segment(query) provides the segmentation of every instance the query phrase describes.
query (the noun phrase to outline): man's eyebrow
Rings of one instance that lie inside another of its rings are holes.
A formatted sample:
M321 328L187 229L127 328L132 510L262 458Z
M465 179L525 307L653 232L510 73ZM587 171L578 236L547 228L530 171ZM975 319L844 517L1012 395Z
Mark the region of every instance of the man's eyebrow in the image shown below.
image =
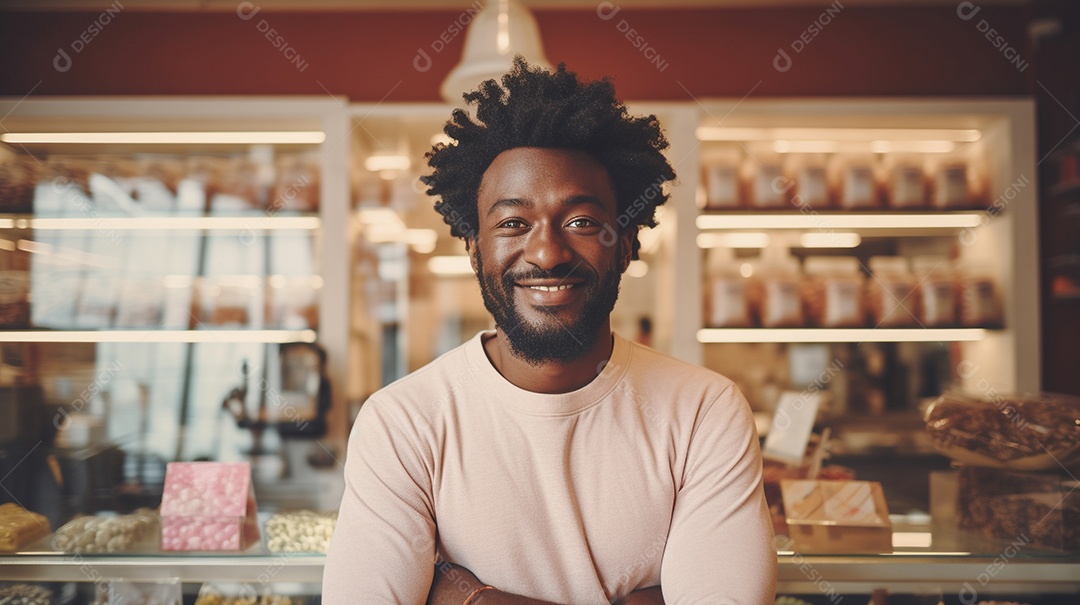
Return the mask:
M533 202L520 198L508 198L501 199L492 204L486 214L489 215L499 208L504 207L516 207L533 208ZM605 209L603 202L598 197L590 195L577 195L566 198L563 202L563 206L568 206L582 204L587 204L594 205L601 209Z
M501 199L492 204L486 214L489 216L496 210L502 207L519 207L530 208L533 206L532 202L519 198L509 198L505 199Z
M605 206L600 198L590 195L578 195L567 198L563 203L564 206L568 206L580 204L587 204L594 205L601 209L606 209Z

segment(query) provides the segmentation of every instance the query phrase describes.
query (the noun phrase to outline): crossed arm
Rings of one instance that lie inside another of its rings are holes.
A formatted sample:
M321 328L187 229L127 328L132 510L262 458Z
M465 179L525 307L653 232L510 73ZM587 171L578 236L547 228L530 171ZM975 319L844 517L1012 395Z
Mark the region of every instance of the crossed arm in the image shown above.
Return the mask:
M475 590L486 585L466 568L446 562L435 565L434 577L426 605L462 605L465 600ZM560 605L553 603L513 594L494 589L477 594L469 605ZM616 601L613 605L664 605L664 600L659 585L635 591Z

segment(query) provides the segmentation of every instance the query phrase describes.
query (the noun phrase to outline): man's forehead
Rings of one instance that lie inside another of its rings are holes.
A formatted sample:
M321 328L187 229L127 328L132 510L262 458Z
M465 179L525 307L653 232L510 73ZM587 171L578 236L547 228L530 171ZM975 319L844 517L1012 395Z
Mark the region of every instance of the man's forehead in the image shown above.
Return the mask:
M595 187L601 186L608 191L612 190L608 173L604 166L590 154L582 150L570 148L516 147L501 152L491 163L485 171L478 190L478 195L482 195L486 192L501 196L502 192L490 192L490 185L504 185L511 188L525 180L533 184L545 184L557 189L559 186L578 187L583 185Z

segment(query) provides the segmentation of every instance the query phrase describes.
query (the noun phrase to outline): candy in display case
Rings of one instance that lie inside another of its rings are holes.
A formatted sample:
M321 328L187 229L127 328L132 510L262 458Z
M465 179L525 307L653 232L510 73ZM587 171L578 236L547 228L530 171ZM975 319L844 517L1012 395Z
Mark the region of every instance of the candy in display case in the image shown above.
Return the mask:
M51 530L48 520L42 515L29 511L14 503L0 504L0 552L7 551L14 551L49 534Z

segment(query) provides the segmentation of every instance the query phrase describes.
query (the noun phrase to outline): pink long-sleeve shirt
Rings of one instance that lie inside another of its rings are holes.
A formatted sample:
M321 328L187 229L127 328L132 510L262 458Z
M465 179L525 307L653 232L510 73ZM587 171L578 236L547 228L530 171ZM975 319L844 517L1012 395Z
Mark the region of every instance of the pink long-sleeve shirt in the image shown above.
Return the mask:
M432 581L437 554L472 571L481 581L506 591L563 604L606 604L636 589L661 584L668 605L770 605L775 597L776 557L770 520L763 493L759 446L749 406L730 379L615 336L612 357L590 384L567 394L540 394L520 389L503 378L487 358L481 341L493 334L485 331L423 368L375 393L363 406L350 438L345 471L346 487L325 567L323 600L327 605L424 604Z

